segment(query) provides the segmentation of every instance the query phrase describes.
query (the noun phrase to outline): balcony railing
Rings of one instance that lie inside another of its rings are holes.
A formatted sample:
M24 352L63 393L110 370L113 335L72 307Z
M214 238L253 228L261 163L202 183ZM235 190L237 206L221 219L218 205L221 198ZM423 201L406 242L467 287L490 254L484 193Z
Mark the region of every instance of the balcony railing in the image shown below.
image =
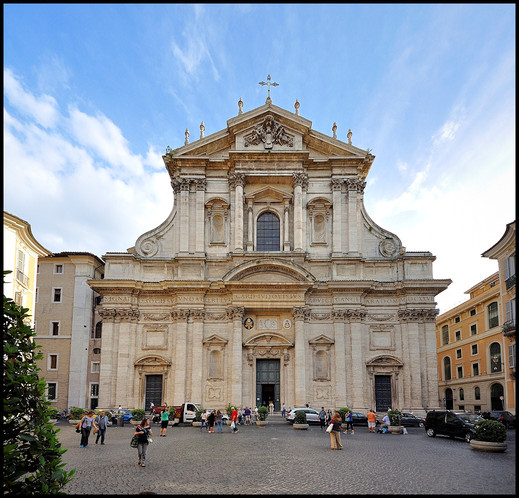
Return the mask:
M29 279L27 275L25 275L22 271L18 270L16 270L16 279L23 284L23 285L28 286Z
M506 288L507 290L514 286L516 283L516 276L515 274L506 279L505 282Z
M504 336L510 336L515 334L515 318L504 323L502 327L502 331Z

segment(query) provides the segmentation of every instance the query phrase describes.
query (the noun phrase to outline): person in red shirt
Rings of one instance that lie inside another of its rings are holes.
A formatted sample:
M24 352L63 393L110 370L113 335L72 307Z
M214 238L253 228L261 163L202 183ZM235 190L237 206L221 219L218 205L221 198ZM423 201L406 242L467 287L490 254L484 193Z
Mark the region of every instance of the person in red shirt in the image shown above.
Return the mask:
M239 430L237 427L238 413L236 407L233 407L233 410L231 416L231 420L232 432L235 433L239 431Z

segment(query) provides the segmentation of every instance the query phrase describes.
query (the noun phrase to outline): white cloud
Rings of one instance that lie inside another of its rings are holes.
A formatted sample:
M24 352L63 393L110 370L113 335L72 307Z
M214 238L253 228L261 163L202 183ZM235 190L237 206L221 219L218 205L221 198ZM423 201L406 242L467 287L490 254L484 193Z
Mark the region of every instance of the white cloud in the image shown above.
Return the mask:
M22 85L15 76L13 72L8 69L4 69L4 95L10 103L18 109L18 111L29 117L34 119L36 123L45 128L51 128L57 125L58 115L57 102L52 96L46 95L41 96L39 99L24 90Z

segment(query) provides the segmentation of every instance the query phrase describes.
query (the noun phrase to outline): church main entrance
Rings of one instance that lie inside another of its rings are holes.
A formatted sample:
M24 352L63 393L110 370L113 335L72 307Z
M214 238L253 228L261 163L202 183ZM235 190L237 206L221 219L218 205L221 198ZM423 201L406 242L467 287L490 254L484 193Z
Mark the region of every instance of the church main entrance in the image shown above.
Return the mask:
M263 405L268 407L271 401L274 403L275 411L280 411L280 359L256 359L256 404L258 407Z

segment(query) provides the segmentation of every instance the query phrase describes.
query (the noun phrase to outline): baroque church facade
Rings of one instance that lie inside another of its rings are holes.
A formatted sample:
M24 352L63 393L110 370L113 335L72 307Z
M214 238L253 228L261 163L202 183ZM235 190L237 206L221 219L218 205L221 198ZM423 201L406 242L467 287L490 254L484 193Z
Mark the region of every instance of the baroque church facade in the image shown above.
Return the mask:
M126 253L105 253L105 279L89 280L91 287L103 297L98 311L104 321L98 406L149 407L150 402L176 404L191 400L209 408L267 405L272 399L278 411L281 405L336 408L347 406L358 411L384 411L391 407L419 412L439 406L435 327L436 307L435 296L449 286L450 280L433 280L432 264L435 258L430 252L407 252L398 236L377 225L366 212L363 201L366 178L375 156L353 145L350 132L346 143L332 136L313 131L311 121L300 116L297 100L294 113L273 105L269 95L265 105L244 113L240 98L238 115L228 120L226 128L205 138L202 123L200 139L190 143L188 130L184 146L173 150L168 147L163 157L174 193L173 211L160 226L142 234Z

